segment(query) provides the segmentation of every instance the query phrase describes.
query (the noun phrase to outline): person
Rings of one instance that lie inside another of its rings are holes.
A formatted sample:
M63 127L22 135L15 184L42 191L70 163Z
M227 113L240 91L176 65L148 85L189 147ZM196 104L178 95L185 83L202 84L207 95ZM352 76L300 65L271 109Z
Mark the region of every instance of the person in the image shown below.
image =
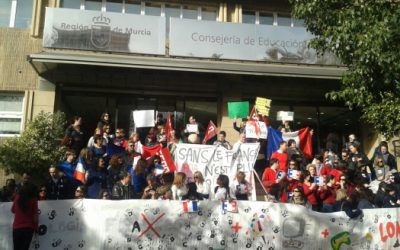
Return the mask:
M153 147L159 144L159 142L157 140L157 134L158 134L157 130L152 128L149 132L145 140L145 146L149 147Z
M96 160L101 157L107 157L107 147L103 144L104 140L103 136L99 135L100 136L96 136L94 140L94 144L90 149L92 153L93 160Z
M361 161L367 165L371 164L368 158L365 154L360 151L360 144L355 142L352 143L350 143L349 148L351 153L350 154L350 158L351 160L349 168L352 169L356 169L358 164L356 163Z
M36 196L36 190L33 184L27 183L21 187L13 202L11 209L11 212L15 215L14 218L12 227L13 231L13 239L14 249L19 250L28 250L33 236L33 233L38 230L38 202Z
M166 122L164 118L162 113L157 113L156 119L155 122L155 127L161 126L165 125Z
M133 147L134 151L140 154L142 154L143 153L142 144L140 140L139 134L137 133L132 133L129 139L128 147L129 145L130 147L129 143L133 144Z
M158 187L156 180L156 177L150 174L148 174L146 178L147 184L147 185L144 190L142 197L142 199L155 199L155 194Z
M349 195L348 197L347 192L347 191L343 189L339 189L336 193L336 201L333 205L333 212L344 211L348 217L349 216L351 219L357 217L362 214L361 210L357 208L357 199L356 194Z
M245 132L245 127L247 120L246 118L242 118L242 120L239 125L238 127L237 124L237 118L235 117L233 121L233 126L234 130L235 130L240 134L244 134Z
M73 177L79 182L78 185L83 184L85 184L87 180L86 179L86 172L88 171L92 164L92 154L89 148L83 148L80 152L75 169L77 170L81 170L83 172L80 174L79 175L77 171L74 171ZM80 175L83 173L83 176Z
M117 154L112 156L109 162L109 166L107 168L108 174L107 178L108 190L110 190L111 191L115 183L116 184L120 179L120 173L124 170L123 159L121 155Z
M217 139L218 140L214 141L213 145L221 146L229 150L233 148L232 147L231 144L227 141L226 140L226 132L224 131L220 131L218 134Z
M323 155L319 154L318 154L316 155L315 155L313 160L312 163L313 164L315 165L316 169L316 175L319 176L325 176L330 174L328 173L332 170L331 169L329 164L324 164L324 159Z
M307 160L302 151L298 148L295 140L293 139L289 139L288 141L288 145L287 152L289 161L296 161L297 165L298 165L299 169L304 171L307 163Z
M82 117L78 116L74 116L71 120L71 123L68 127L65 132L65 136L71 139L71 143L70 148L74 150L76 155L80 153L81 149L85 148L84 147L84 135L82 131L81 130L82 121Z
M75 191L75 196L74 194L75 199L81 199L86 198L87 194L87 191L86 186L82 185L81 185L77 187Z
M175 129L171 129L170 132L170 140L167 144L167 146L172 158L175 159L175 151L177 147L177 144L181 143L182 141L178 136Z
M281 124L278 128L279 131L283 133L287 133L292 132L290 125L290 122L288 121L282 120L282 126Z
M359 146L362 144L357 140L357 138L355 134L351 134L348 136L349 140L349 141L345 143L345 147L347 150L351 150L350 149L351 144L355 144Z
M110 195L107 189L101 189L99 193L98 199L106 200L110 200Z
M65 154L65 160L61 163L58 166L59 173L66 178L69 185L69 193L68 197L73 197L73 193L76 188L79 184L79 182L74 178L75 166L75 152L72 150L68 150Z
M163 147L166 147L167 145L167 137L165 131L166 133L165 128L165 126L163 125L158 125L157 130L158 128L158 132L156 138L157 142L162 144Z
M132 176L132 183L133 189L137 197L141 197L144 189L146 185L146 176L149 174L146 160L142 159L139 159L135 167L130 169L131 170L130 172Z
M276 183L278 183L283 179L284 175L280 175L278 179L279 167L280 161L276 158L271 158L270 161L270 167L267 168L266 167L262 176L262 182L264 186L267 190L269 192L272 185Z
M158 187L156 190L155 198L158 200L169 200L173 199L172 190L171 192L171 187L167 185L165 185Z
M395 169L397 170L397 164L396 159L388 150L388 145L383 143L382 142L377 153L375 153L374 158L378 156L382 156L383 159L385 164L389 166L390 170Z
M288 161L287 146L287 142L285 141L281 141L279 144L279 149L276 151L272 153L271 158L275 158L279 160L279 170L284 172L287 173L288 169Z
M373 166L376 177L378 181L386 181L390 174L390 167L386 164L382 155L377 155L374 159L374 161Z
M233 189L237 200L248 200L252 193L252 184L245 179L246 176L244 172L243 171L239 171L236 175L236 179L233 182L232 187L232 191Z
M205 130L203 125L201 123L197 122L195 116L191 115L188 120L188 124L186 124L186 127L183 132L186 139L186 142L196 144L200 142L200 138L203 136L204 130Z
M97 128L101 128L101 129L106 125L111 126L111 122L109 113L107 112L103 112L105 113L102 113L99 120L97 124Z
M215 187L214 192L214 200L226 201L226 200L230 201L236 198L230 187L229 181L229 177L225 175L221 174L220 174L217 179L217 187Z
M396 197L398 197L396 193L396 189L393 183L386 185L385 191L385 195L383 197L382 204L382 208L396 208L400 207L400 200Z
M195 183L197 187L197 191L202 195L204 199L209 199L210 195L210 188L209 184L205 181L203 176L201 172L200 171L196 171L193 176L194 180Z
M108 143L108 140L106 136L105 138L102 128L96 128L94 132L93 136L90 137L88 141L87 146L89 148L93 147L95 144L95 138L101 136L99 137L103 137L103 144L105 147Z
M39 186L39 190L38 194L37 198L38 196L38 201L47 200L47 189L46 184L43 184Z
M130 173L126 171L122 171L120 174L120 181L114 184L113 188L112 189L112 199L117 200L123 200L132 199L135 197L133 187L130 185L131 181L131 177Z
M108 157L112 157L112 155L117 154L122 154L126 149L128 145L128 140L127 140L124 138L125 134L125 130L121 128L117 128L115 132L115 135L110 141L107 148L107 153Z
M304 191L301 187L297 187L293 189L292 195L290 201L289 199L289 203L303 206L309 209L311 208L311 204L309 203L307 198L304 193Z
M300 185L302 188L305 196L310 204L313 211L320 211L320 207L318 198L317 194L318 186L316 183L314 183L313 177L310 172L306 170L302 176L301 178Z
M47 195L47 199L51 200L55 200L66 199L70 198L69 193L70 195L69 189L70 187L66 177L62 176L59 175L59 173L58 169L54 166L50 166L48 172L49 170L49 177L46 185L48 194Z
M197 191L197 187L195 183L194 182L190 182L185 186L187 186L187 190L188 190L187 194L186 194L182 196L182 200L203 200L203 196Z
M172 187L171 186L172 196L173 200L182 200L182 197L187 194L188 190L185 184L186 178L186 174L182 172L177 172L175 175L175 176Z
M322 200L322 212L333 212L333 205L336 201L336 193L338 186L336 185L336 181L335 176L331 175L327 175L329 176L326 176L326 183L318 189L320 199Z
M25 171L22 175L21 182L17 184L16 189L17 191L23 187L21 186L27 185L25 184L31 183L31 173L27 171Z
M241 144L246 143L246 137L244 133L241 133L239 136L239 138L237 142L235 143L234 144L232 150L236 152L240 148Z
M11 179L7 179L5 185L1 190L0 201L3 202L10 202L14 200L17 191L17 187L15 179L9 178Z
M104 158L100 157L95 162L95 166L87 171L86 174L86 185L88 190L87 197L93 199L97 199L99 193L101 189L106 189L107 187L107 177L105 167L105 162Z

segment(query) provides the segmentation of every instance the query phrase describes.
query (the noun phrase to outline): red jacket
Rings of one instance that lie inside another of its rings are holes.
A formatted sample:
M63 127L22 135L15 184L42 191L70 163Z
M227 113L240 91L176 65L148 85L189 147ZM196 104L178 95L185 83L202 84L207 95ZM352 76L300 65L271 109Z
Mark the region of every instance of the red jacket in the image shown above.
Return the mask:
M24 228L30 228L34 230L37 230L38 226L38 222L37 218L38 212L38 202L36 198L32 198L28 203L28 207L26 212L22 211L18 204L20 197L21 196L17 195L14 200L12 205L11 212L15 214L15 216L13 224L13 229Z
M279 170L282 171L286 173L288 172L288 154L285 152L281 153L278 151L276 151L272 153L271 158L275 158L279 160Z
M316 184L315 186L312 190L310 186L309 186L304 183L301 184L303 185L301 185L304 191L304 194L307 198L309 202L313 205L317 205L318 204L317 193L318 187Z
M336 188L335 186L333 187L326 186L326 189L323 189L323 186L319 192L319 196L321 199L323 203L325 203L332 204L336 202Z
M276 183L277 175L278 171L273 170L271 167L267 167L264 171L262 178L262 181L264 186L267 190L268 191L270 190L270 186Z

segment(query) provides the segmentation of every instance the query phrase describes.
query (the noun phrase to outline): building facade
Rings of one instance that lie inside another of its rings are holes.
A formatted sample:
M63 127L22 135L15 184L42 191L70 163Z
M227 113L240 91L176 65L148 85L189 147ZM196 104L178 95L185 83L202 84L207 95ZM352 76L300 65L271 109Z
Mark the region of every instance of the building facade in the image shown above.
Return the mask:
M359 123L359 115L337 103L327 102L325 93L338 88L341 75L345 70L335 58L329 55L318 57L315 52L307 48L306 43L311 37L306 31L301 20L297 20L290 15L291 9L288 1L173 1L87 0L6 0L0 3L0 133L3 138L20 133L25 123L42 110L52 112L59 109L71 117L78 114L84 118L85 134L91 135L102 112L110 112L115 127L132 129L132 110L152 109L162 113L173 112L175 126L182 127L191 114L206 126L210 119L228 134L227 138L232 142L237 141L238 133L232 129L232 119L228 118L227 103L234 101L248 101L253 105L257 96L272 99L269 119L276 128L280 122L276 120L277 111L294 111L295 117L292 126L295 130L309 125L316 130L317 145L324 148L328 134L336 133L341 140L350 133L362 135L366 151L373 147L378 136Z

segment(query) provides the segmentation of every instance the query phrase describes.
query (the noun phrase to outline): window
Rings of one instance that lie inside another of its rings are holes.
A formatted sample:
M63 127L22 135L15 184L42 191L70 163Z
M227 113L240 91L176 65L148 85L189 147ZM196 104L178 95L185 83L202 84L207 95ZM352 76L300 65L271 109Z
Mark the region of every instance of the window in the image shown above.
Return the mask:
M205 20L216 21L217 19L217 13L216 9L215 11L209 9L203 8L202 7L201 16L201 20Z
M102 2L100 1L85 1L85 10L93 10L100 11L102 8Z
M0 136L5 137L15 135L19 135L22 128L23 104L23 100L24 98L22 94L21 95L15 94L16 95L10 94L0 94Z
M32 18L33 5L33 1L21 1L21 0L17 2L16 16L15 21L15 27L22 28L30 27Z
M182 17L185 19L196 19L197 21L198 17L198 9L193 7L185 6L183 6L182 13Z
M62 9L63 8L80 9L81 5L81 0L63 0L61 4Z
M9 27L10 23L11 11L11 5L12 1L10 0L3 0L1 1L0 2L0 27Z
M257 23L264 25L273 25L274 23L274 17L273 13L259 13L259 22Z
M106 3L106 11L109 12L114 12L121 13L122 11L123 5L122 0L118 1L119 0L115 1L110 1L108 0Z
M279 14L278 13L277 25L280 26L292 26L292 20L290 16L291 15Z
M305 27L304 20L300 19L293 19L293 27Z
M161 7L162 6L153 4L147 3L145 5L145 15L160 16L161 16Z
M243 11L242 14L242 23L244 23L255 24L256 22L256 12L252 11Z
M125 1L125 13L134 14L141 14L141 4L139 3L126 3Z

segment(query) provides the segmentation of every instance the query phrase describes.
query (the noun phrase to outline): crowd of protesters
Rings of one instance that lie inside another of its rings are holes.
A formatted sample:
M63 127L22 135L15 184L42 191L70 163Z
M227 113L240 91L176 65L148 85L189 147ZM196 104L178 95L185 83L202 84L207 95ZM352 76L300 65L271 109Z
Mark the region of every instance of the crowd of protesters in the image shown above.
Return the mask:
M79 198L123 200L121 199L147 199L200 200L204 199L227 200L248 200L254 187L248 183L244 172L238 172L235 179L231 180L225 175L220 175L217 180L217 187L212 187L205 181L201 172L195 172L192 179L188 180L184 172L169 172L160 166L162 160L156 154L145 159L142 154L143 145L149 147L161 144L168 149L173 158L177 143L199 143L205 128L199 124L194 116L189 116L189 124L196 125L197 130L182 129L180 132L170 128L166 135L166 122L161 115L157 116L156 126L150 129L146 135L144 141L140 141L142 134L134 133L126 137L124 129L115 127L115 134L111 133L113 126L107 113L103 113L90 139L87 142L81 129L82 117L74 117L66 130L64 139L62 143L68 147L64 161L55 166L49 166L47 179L37 189L37 200L53 200ZM264 188L267 192L266 199L273 202L291 203L305 206L315 211L324 212L344 211L351 217L356 217L363 208L400 207L400 177L397 171L396 159L388 150L387 142L382 141L375 151L373 158L369 159L360 150L361 144L354 135L349 135L349 141L341 151L331 140L328 149L317 152L312 160L305 157L294 140L282 141L278 150L274 152L268 161L262 160L262 167L258 174ZM15 201L16 194L31 182L29 173L25 173L18 185L14 179L9 179L1 191L1 201ZM238 141L232 145L228 142L224 131L219 132L213 144L235 150L242 143L255 141L247 139L243 129L244 123L238 126L235 120L233 127L239 132ZM282 132L290 132L290 125L286 122L280 128ZM295 176L290 175L294 169L299 174Z

